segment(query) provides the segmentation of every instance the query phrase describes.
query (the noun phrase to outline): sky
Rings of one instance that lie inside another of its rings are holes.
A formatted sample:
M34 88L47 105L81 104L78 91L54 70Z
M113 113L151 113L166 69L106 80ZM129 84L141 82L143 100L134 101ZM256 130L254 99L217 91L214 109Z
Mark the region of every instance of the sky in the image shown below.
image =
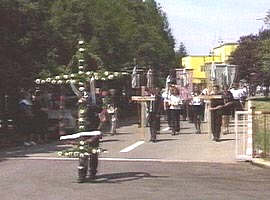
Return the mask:
M176 50L179 46L180 42L183 42L189 55L208 55L211 50L221 44L219 41L223 41L224 43L233 42L237 42L241 36L252 34L257 34L259 30L266 27L262 19L266 16L268 10L270 10L270 0L155 0L166 14L174 37L176 41Z

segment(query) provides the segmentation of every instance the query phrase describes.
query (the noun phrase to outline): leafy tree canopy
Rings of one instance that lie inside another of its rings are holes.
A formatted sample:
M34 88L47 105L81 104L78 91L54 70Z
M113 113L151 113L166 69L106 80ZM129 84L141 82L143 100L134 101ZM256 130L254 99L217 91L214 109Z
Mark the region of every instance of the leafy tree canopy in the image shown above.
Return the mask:
M0 54L0 72L2 79L0 85L7 85L13 88L19 86L29 85L41 73L51 75L55 75L60 72L67 71L73 71L69 67L73 68L75 64L73 56L76 54L78 40L83 39L88 43L87 62L88 68L95 69L101 66L102 68L113 71L119 71L126 66L130 66L135 57L139 65L144 66L150 65L156 69L162 71L167 71L175 65L174 40L170 30L166 15L154 0L137 1L125 0L12 0L0 0L0 33L1 37Z

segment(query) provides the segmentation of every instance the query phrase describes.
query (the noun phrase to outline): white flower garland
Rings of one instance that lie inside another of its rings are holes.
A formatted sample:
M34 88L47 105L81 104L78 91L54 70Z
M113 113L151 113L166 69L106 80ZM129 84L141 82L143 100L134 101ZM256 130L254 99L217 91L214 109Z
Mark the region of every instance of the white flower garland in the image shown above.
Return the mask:
M79 71L78 74L73 74L67 75L67 74L55 76L54 78L50 77L48 77L44 79L39 78L35 80L35 83L39 85L42 84L48 83L55 84L64 84L75 83L82 78L85 79L89 79L92 77L96 80L100 80L105 81L110 80L114 80L122 77L128 75L128 73L126 72L119 72L101 71L97 72L87 71L88 72ZM81 83L81 81L78 82Z

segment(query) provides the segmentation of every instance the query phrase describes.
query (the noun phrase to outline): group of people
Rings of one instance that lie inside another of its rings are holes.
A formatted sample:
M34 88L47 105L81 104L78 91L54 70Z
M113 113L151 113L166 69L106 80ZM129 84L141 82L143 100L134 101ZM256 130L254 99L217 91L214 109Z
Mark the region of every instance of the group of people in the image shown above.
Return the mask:
M180 133L180 116L182 115L185 121L187 116L188 112L193 112L188 114L192 118L191 121L195 123L196 133L200 134L201 128L200 130L201 113L203 110L203 101L198 97L200 94L198 90L194 90L194 91L190 96L192 97L189 102L180 94L180 91L177 85L170 84L166 91L161 93L160 88L150 88L150 96L154 97L154 99L148 103L148 119L150 127L151 139L152 142L156 142L156 136L160 129L160 115L165 114L168 122L168 126L171 131L171 135L176 135ZM191 109L187 110L187 103Z
M170 84L167 90L160 94L160 89L156 88L151 90L151 96L155 97L154 100L149 103L149 119L151 138L152 143L156 141L156 135L160 129L160 115L164 112L167 117L168 125L172 135L176 135L180 133L180 120L181 114L184 121L188 117L190 122L194 123L196 131L195 130L196 135L201 133L201 122L204 117L207 121L205 114L205 109L209 109L211 116L211 131L213 134L213 141L220 141L221 128L223 125L223 134L229 134L229 123L231 116L233 119L235 110L243 110L246 96L245 90L237 87L236 83L230 88L226 85L221 88L217 85L213 86L210 92L206 90L201 91L197 86L193 86L193 91L188 94L186 98L181 95L181 88L174 84ZM213 98L211 101L211 105L206 106L207 98L204 98L205 95L219 95L219 98Z
M16 126L20 135L25 146L30 146L34 145L38 143L42 143L47 142L48 138L49 119L49 115L51 110L59 109L60 104L58 107L50 105L51 101L48 100L47 96L45 91L39 90L33 92L23 89L21 90L18 102L18 110L16 120ZM86 110L87 114L87 123L86 130L100 130L105 131L109 124L110 130L108 131L112 134L115 134L118 123L118 107L119 101L114 91L107 90L97 91L96 98L96 103L92 102L90 94L86 100L87 108Z
M201 90L195 85L192 92L188 91L184 88L174 84L169 84L167 88L162 92L161 88L156 87L147 89L148 95L155 99L147 103L147 114L148 112L147 122L150 127L151 141L156 142L158 133L160 130L160 115L163 114L167 117L168 125L172 135L176 135L180 133L180 117L182 116L183 120L188 120L194 124L197 134L201 134L201 122L205 117L205 109L211 110L211 114L213 139L217 142L220 138L221 126L223 124L225 134L229 133L229 124L230 116L234 116L234 110L243 110L244 105L245 91L242 89L237 89L235 84L230 90L226 85L221 91L218 85L214 85L209 93L207 90ZM48 106L44 100L44 95L42 91L36 91L33 96L29 91L21 91L21 97L19 102L18 127L24 138L25 145L30 145L36 143L47 141L48 123ZM116 129L118 125L118 120L120 99L115 90L104 90L97 92L95 104L88 98L87 115L89 130L98 129L103 131L109 125L110 129L109 131L112 135L116 133ZM222 98L213 100L210 106L206 106L204 95L221 95Z

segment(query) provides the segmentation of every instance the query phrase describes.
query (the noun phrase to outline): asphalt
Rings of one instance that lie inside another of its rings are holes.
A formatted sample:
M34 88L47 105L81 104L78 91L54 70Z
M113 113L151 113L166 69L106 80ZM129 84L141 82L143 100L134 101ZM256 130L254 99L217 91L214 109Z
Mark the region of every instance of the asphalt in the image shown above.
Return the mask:
M106 151L99 155L100 160L110 160L145 161L174 162L196 162L219 163L237 163L235 152L235 134L233 133L221 136L221 138L219 142L212 141L211 138L207 132L205 123L202 124L202 134L196 134L195 131L194 124L187 121L180 121L180 128L181 126L180 134L173 136L168 128L166 121L162 119L160 134L157 135L157 142L155 143L150 142L150 137L149 128L140 129L134 119L125 119L120 122L120 126L117 130L117 134L113 135L105 133L101 141L101 147ZM65 159L57 155L57 152L69 148L70 146L59 141L55 141L47 144L25 147L21 146L17 147L4 149L0 153L0 157L10 158L33 159ZM270 162L262 159L254 159L251 163L266 167L270 167Z

